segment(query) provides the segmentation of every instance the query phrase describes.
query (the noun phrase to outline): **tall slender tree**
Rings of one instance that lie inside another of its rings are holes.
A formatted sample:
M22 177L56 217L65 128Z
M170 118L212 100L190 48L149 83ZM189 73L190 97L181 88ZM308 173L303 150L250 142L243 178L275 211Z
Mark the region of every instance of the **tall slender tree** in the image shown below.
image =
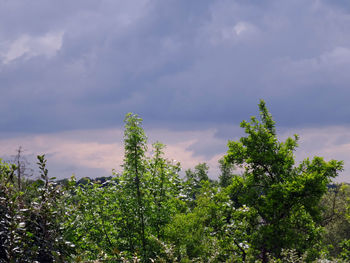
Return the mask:
M146 170L145 153L147 150L147 138L142 127L141 128L142 120L137 114L128 113L125 118L124 145L125 149L123 169L124 169L122 179L122 191L124 191L126 199L124 199L122 206L127 209L126 217L127 227L131 229L135 228L134 223L136 223L136 238L132 230L129 234L129 245L131 250L140 249L144 261L147 253L146 248L145 217L145 174ZM138 240L142 241L138 249ZM137 222L133 222L135 218Z

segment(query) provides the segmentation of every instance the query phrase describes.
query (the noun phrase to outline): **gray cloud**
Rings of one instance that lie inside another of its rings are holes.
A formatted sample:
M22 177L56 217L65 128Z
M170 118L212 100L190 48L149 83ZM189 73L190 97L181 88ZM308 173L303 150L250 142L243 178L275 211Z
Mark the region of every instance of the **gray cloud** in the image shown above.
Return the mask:
M122 126L125 113L131 111L139 113L150 127L181 130L217 129L214 139L206 145L192 144L189 149L196 155L212 156L220 152L225 142L241 133L235 129L241 120L257 114L257 104L260 98L265 99L278 124L284 128L325 127L329 125L349 126L350 110L348 106L350 76L350 10L346 1L312 0L281 1L273 0L260 1L226 0L193 2L187 0L85 1L24 1L14 0L0 3L0 129L4 138L12 133L48 133L71 130L100 129Z

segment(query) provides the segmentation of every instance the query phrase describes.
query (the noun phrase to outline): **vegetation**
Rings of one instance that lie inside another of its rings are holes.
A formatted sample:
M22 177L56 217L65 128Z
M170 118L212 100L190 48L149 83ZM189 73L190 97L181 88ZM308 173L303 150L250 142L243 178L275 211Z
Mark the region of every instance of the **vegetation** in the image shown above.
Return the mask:
M74 178L57 181L49 178L45 156L38 156L40 178L36 180L26 178L20 165L20 151L14 163L0 162L0 262L244 262L350 262L350 186L345 184L332 184L332 180L343 168L343 162L334 160L326 161L319 157L304 160L299 164L295 164L294 153L297 146L298 135L280 142L277 137L275 123L262 100L259 105L260 118L252 117L250 121L244 121L240 124L247 134L238 141L229 141L227 154L219 161L220 172L218 182L208 177L208 164L202 163L185 172L185 178L179 177L180 165L164 158L164 145L158 141L152 145L151 155L147 155L147 138L142 127L142 119L134 114L126 114L124 140L125 150L123 171L108 177L94 179L84 178L78 181ZM235 167L240 167L242 172L238 174Z

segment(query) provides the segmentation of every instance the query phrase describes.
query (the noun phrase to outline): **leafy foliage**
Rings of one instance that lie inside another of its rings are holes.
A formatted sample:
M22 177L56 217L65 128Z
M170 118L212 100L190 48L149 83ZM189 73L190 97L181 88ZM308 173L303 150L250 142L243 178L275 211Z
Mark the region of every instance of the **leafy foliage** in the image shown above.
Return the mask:
M0 228L0 262L63 262L70 256L70 244L64 240L61 225L64 211L63 208L62 197L63 193L59 186L54 183L49 179L46 167L46 161L44 156L38 156L38 163L41 174L41 178L31 184L25 192L20 191L15 185L15 174L16 166L0 162L0 177L1 181L0 186L0 211L1 215Z
M328 162L317 156L312 160L306 159L299 166L295 166L294 153L297 146L298 136L296 135L292 138L287 138L285 142L279 142L277 138L275 124L263 101L259 104L261 121L252 116L251 122L242 121L241 127L245 129L247 136L241 138L239 142L229 141L228 145L229 149L225 159L228 163L238 165L244 168L244 174L242 178L238 179L240 191L234 189L233 197L238 207L246 205L256 213L256 223L251 225L249 240L256 251L257 256L264 262L268 261L267 254L279 257L283 249L295 249L299 254L314 247L320 239L321 229L318 224L320 220L320 208L319 204L322 197L327 191L327 186L330 182L343 168L343 162L332 160Z
M127 114L125 120L124 144L125 150L123 169L120 173L113 172L113 176L95 179L83 178L78 181L74 178L57 181L49 178L45 156L38 156L39 180L27 180L15 164L0 162L0 262L302 262L345 262L349 260L350 193L348 185L330 185L331 181L342 169L344 163L333 160L327 162L320 157L305 160L299 164L295 164L294 153L298 143L298 135L283 142L278 141L275 124L263 101L259 103L260 119L254 117L240 124L247 134L238 141L228 141L228 153L219 161L220 174L218 182L209 178L209 166L203 162L185 172L185 178L180 177L180 164L168 160L165 156L165 145L159 142L154 143L149 153L147 138L142 127L142 119L134 113ZM244 172L240 175L233 173L238 165Z
M324 228L323 237L325 242L329 245L328 248L330 256L335 256L345 252L344 250L347 250L346 245L347 240L350 240L350 221L349 215L350 193L350 186L346 184L332 184L329 188L327 193L323 197L320 205L322 210L322 220L321 224Z

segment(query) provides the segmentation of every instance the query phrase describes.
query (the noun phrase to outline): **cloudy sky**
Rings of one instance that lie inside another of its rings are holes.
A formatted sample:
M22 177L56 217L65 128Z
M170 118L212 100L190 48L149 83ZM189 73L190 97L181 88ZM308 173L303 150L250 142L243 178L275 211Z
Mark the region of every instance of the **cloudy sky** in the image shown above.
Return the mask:
M207 162L211 168L211 175L216 176L217 160L226 152L227 139L237 139L244 134L239 127L240 121L258 113L257 106L260 98L265 100L277 123L280 139L297 133L301 136L300 147L296 154L298 160L316 155L345 161L345 170L337 180L350 182L350 3L346 0L295 0L291 1L269 0L93 0L59 1L37 0L1 0L0 8L0 156L9 159L21 145L32 163L35 155L45 153L48 159L51 176L68 177L74 172L78 177L110 175L113 168L118 171L123 158L123 120L126 112L135 112L144 119L144 127L151 143L159 139L167 145L167 157L181 161L184 170L200 162Z

